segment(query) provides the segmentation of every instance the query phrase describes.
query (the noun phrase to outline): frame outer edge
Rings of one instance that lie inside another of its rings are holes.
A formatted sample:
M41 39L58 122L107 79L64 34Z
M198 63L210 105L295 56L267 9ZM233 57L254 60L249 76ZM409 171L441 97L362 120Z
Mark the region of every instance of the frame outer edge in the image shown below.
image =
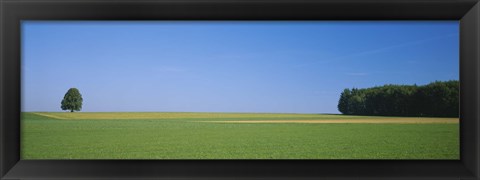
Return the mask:
M475 24L475 31L474 36L475 46L475 54L476 70L474 76L475 76L476 84L476 102L475 107L477 107L477 109L475 115L476 124L475 138L474 138L476 142L475 162L475 166L477 166L472 169L473 176L474 175L477 180L480 180L480 131L479 133L480 127L480 109L478 109L480 106L480 72L479 74L480 68L480 3L477 1L476 5L469 11L473 11L473 18L476 23Z
M480 49L478 49L480 44L480 4L478 1L474 8L476 10L476 14L475 16L477 21L476 26L476 42L477 46L476 53L477 67L477 71L476 77L479 78L480 62ZM478 108L477 111L477 128L476 126L477 132L476 130L477 149L476 156L477 156L476 160L477 166L476 172L474 172L474 176L475 175L477 179L480 179L480 131L479 133L480 127L480 122ZM477 83L477 107L479 107L480 95L480 91L479 93L480 87L480 83L478 80Z
M12 145L12 142L18 141L20 144L19 133L10 130L17 127L20 132L20 122L17 123L11 120L7 122L7 117L18 116L20 115L11 110L20 109L20 102L15 102L9 106L5 106L13 100L20 100L19 98L15 99L20 93L20 91L16 92L15 89L19 89L20 79L15 76L14 72L16 68L20 69L20 47L21 49L20 43L17 38L18 36L6 36L13 31L18 31L19 35L21 32L17 22L20 18L12 8L11 4L4 0L0 0L0 179L8 179L7 175L19 161L20 150L19 149L20 145ZM9 24L13 24L16 26L6 26ZM7 47L7 43L16 42L9 45Z
M476 20L475 27L475 35L476 51L475 55L476 55L475 59L476 63L476 69L475 73L476 79L476 97L477 95L476 103L476 107L479 108L480 106L480 72L479 74L480 68L480 21L480 2L477 1L476 5L470 10L475 12L474 17L475 22ZM477 109L476 114L476 130L475 134L476 146L476 158L475 160L476 164L476 168L472 172L477 179L480 179L480 131L479 133L480 127L480 114L479 109Z
M467 133L460 131L461 138L462 142L461 143L463 147L460 154L463 165L470 171L474 177L471 179L480 180L480 111L480 42L480 2L478 1L460 20L460 46L467 45L467 47L460 48L460 55L462 60L460 66L464 71L460 71L461 91L460 95L463 96L467 92L474 96L470 99L464 97L460 103L460 111L470 111L465 116L461 116L461 120L465 118L471 120L467 122L463 121L460 122L461 129L468 129L472 132ZM465 154L470 154L474 156L469 159L465 158ZM471 85L467 84L469 83L474 83ZM475 144L468 144L473 142ZM466 146L470 147L465 149Z
M0 159L4 159L5 155L4 154L4 146L3 146L5 142L4 129L5 129L3 121L4 121L3 114L3 87L5 87L3 83L3 62L4 60L3 55L4 57L3 50L3 44L5 43L3 35L4 13L3 8L4 10L4 0L0 0ZM4 160L0 161L0 178L1 180L6 173L7 172L4 172Z
M4 98L5 78L6 80L5 71L6 67L4 66L5 62L5 51L6 46L3 46L6 44L4 35L3 30L7 27L4 27L5 21L5 11L2 11L6 8L3 6L7 3L12 2L11 0L0 0L0 142L2 146L0 146L0 179L3 179L7 172L6 165L4 160L6 151L5 150L4 143L6 142L5 131L7 129L4 125L5 123L4 110L6 107L4 106L5 102ZM476 44L475 48L474 63L476 70L471 74L475 76L474 78L476 81L474 87L476 91L475 96L475 106L479 108L480 102L480 84L479 80L480 76L479 72L480 68L480 49L478 49L480 42L480 26L478 22L480 19L480 4L478 3L469 11L472 13L470 17L476 20L477 22L475 25L475 32L470 35L474 36L472 40ZM480 146L478 142L479 138L480 132L476 131L474 133L475 137L474 137L477 142L474 146L478 152L475 152L475 165L471 171L474 175L476 180L480 178L480 165ZM480 124L479 120L480 110L477 109L474 114L475 119L475 123L469 125L473 125L478 131L480 128Z

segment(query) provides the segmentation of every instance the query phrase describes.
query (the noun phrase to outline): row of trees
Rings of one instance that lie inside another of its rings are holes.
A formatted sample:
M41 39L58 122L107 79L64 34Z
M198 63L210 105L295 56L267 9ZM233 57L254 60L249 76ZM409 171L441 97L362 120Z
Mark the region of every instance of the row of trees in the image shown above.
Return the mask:
M393 116L416 116L439 117L459 117L459 81L452 80L450 81L437 81L423 86L411 85L387 85L361 89L354 88L350 89L345 89L341 94L338 105L338 109L341 113L349 115L370 115Z

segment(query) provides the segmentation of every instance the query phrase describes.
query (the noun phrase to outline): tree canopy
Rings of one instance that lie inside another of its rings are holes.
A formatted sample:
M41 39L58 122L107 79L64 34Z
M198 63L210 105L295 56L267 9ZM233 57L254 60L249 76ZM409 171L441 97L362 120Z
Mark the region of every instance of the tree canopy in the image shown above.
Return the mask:
M61 102L61 109L64 110L70 110L70 112L79 111L82 109L82 103L83 101L82 96L77 88L70 88L66 93L62 101Z
M426 85L421 86L413 85L387 85L360 89L354 88L350 89L346 89L341 93L338 105L338 109L341 113L351 115L371 115L394 116L416 116L439 117L459 117L459 81L455 80L450 81L436 81Z

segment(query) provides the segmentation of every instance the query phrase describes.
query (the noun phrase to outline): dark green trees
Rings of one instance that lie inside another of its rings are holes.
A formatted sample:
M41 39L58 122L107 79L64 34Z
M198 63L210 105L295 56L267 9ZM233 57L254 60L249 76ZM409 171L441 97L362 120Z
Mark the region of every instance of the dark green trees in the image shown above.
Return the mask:
M443 117L458 117L459 111L459 81L437 81L424 86L410 85L387 85L376 87L361 89L352 88L352 89L346 89L341 93L338 105L338 110L344 114L355 115L370 115L393 116L420 116Z
M349 110L350 105L349 104L350 100L348 99L352 96L351 95L350 89L344 89L344 90L341 94L338 105L338 110L344 114L349 114L353 113Z
M419 87L415 98L417 99L416 103L417 107L422 112L418 112L423 116L429 116L452 117L458 117L459 109L459 81L452 81L442 82L436 81L425 86Z
M64 110L70 110L70 112L79 111L81 110L83 100L81 95L78 89L74 88L70 88L65 95L62 101L61 102L61 109Z

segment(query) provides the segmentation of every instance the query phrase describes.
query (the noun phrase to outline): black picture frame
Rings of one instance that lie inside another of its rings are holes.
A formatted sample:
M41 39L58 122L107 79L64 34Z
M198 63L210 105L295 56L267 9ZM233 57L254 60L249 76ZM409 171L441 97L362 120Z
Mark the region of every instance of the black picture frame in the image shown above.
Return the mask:
M1 39L0 62L0 179L399 179L476 180L480 179L479 104L480 83L479 79L480 65L480 3L476 0L137 0L0 0L0 35ZM20 57L20 24L22 20L460 20L460 26L460 142L460 160L278 160L120 160L20 160Z

